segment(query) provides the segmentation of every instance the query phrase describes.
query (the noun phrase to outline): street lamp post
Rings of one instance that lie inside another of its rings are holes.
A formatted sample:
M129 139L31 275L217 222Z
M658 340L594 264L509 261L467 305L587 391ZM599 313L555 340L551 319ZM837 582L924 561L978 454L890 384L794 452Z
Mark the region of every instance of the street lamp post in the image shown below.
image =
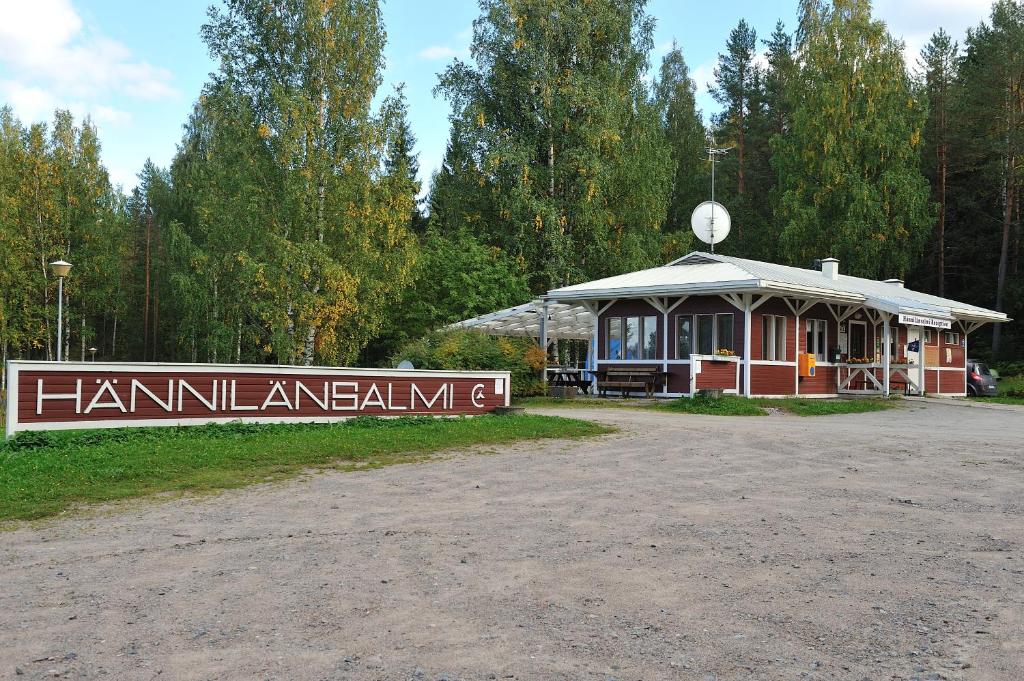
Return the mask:
M57 341L57 361L62 361L62 349L63 339L62 316L63 292L63 281L72 267L72 264L63 260L57 260L49 264L51 269L59 281L58 286L58 318Z
M92 362L95 362L95 358L97 350L99 349L95 347L91 347L88 349L91 354L92 358Z

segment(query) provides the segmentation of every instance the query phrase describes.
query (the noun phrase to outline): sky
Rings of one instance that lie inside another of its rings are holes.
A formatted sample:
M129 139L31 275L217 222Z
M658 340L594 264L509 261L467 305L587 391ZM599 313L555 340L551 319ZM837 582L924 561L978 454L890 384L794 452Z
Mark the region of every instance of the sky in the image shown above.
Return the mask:
M198 35L211 0L177 0L173 3L132 0L0 0L0 105L8 104L23 122L49 121L55 108L68 108L79 118L89 115L98 128L105 162L113 182L128 191L137 184L137 174L148 157L162 167L170 164L195 101L215 65ZM382 13L388 37L381 95L404 82L424 186L442 161L448 134L449 103L433 94L438 74L455 58L467 59L472 23L478 12L476 0L382 0ZM780 18L790 31L794 27L797 0L735 0L719 2L689 0L649 0L647 10L656 20L652 61L655 68L674 40L682 50L698 88L698 103L706 119L718 108L706 91L717 59L732 28L743 18L756 30L759 39L767 38ZM874 15L886 22L891 33L905 41L907 64L913 64L920 49L940 26L961 42L967 29L988 18L991 0L877 0Z

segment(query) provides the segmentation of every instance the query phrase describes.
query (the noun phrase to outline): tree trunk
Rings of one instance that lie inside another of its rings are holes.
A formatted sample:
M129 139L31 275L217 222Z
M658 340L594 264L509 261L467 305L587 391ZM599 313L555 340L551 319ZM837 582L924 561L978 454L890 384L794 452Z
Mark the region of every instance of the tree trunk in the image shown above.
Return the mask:
M80 327L80 361L85 362L86 342L86 331L85 314L83 309Z
M1007 156L1006 171L1006 178L1004 188L1004 206L1000 257L997 274L996 311L1003 311L1004 303L1004 294L1007 272L1013 212L1013 199L1016 190L1014 174L1015 168L1015 157L1012 152ZM993 328L992 353L994 357L998 357L1001 344L1001 323L994 323Z
M118 316L116 312L114 314L112 332L111 355L111 359L116 360L117 355L116 346L117 338L117 334Z
M311 327L307 332L306 338L304 342L303 361L303 366L312 366L315 353L316 328Z
M153 283L153 318L151 342L152 347L151 356L153 361L157 361L158 349L158 332L159 302L159 280L158 276L154 276ZM162 245L160 228L157 224L154 229L156 242L155 249L155 261L158 269L162 259Z
M145 288L143 317L144 337L144 343L143 360L145 361L148 356L149 350L149 317L150 295L150 277L151 255L150 249L152 225L152 215L147 205L146 228L145 269Z

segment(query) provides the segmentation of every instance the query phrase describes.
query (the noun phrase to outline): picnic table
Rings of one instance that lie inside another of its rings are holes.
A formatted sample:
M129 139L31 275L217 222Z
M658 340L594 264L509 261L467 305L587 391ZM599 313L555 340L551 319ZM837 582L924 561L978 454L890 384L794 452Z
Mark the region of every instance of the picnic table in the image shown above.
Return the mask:
M620 394L626 396L634 390L643 390L646 397L652 398L657 385L667 380L669 373L656 366L644 366L642 367L614 367L606 369L589 371L597 376L597 388L602 396L606 396L609 389L619 390Z
M585 374L590 373L588 370L563 367L551 367L549 370L548 382L549 386L560 387L575 387L581 389L584 394L589 394L592 382Z

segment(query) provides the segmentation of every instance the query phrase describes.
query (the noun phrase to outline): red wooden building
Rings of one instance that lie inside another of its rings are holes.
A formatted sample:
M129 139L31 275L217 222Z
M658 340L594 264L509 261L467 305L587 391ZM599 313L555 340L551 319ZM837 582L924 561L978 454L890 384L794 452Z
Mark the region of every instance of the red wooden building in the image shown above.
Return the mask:
M878 281L840 274L837 259L823 259L820 270L798 268L697 251L663 266L551 290L541 300L464 321L454 326L479 329L495 335L523 335L535 337L545 346L559 338L589 340L589 368L660 367L660 396L692 395L697 390L715 388L746 396L833 395L846 393L887 394L897 392L961 395L965 393L967 336L985 323L1009 321L1003 313L907 289L899 280Z

